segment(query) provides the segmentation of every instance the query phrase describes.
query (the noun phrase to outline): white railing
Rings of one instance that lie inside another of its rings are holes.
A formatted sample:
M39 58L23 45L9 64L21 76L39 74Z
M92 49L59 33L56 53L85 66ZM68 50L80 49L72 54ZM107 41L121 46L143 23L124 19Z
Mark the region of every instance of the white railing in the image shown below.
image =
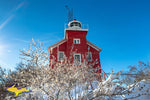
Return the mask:
M82 27L80 28L84 29L88 29L88 27L89 29L88 24L82 24ZM65 29L69 28L67 23L66 25L65 23L64 27Z

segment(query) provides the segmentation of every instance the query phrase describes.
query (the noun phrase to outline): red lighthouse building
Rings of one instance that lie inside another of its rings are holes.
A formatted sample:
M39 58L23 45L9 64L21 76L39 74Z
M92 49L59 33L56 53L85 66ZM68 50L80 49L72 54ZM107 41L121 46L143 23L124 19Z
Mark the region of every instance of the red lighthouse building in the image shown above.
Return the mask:
M64 39L48 47L48 49L50 56L50 62L51 60L51 59L55 59L56 63L57 62L63 61L65 57L70 60L73 64L77 64L80 65L80 64L85 62L85 61L89 63L94 63L96 60L96 62L93 67L99 67L101 69L100 61L100 57L99 54L101 50L102 49L87 40L86 38L88 30L88 28L84 28L82 27L82 23L78 21L74 20L72 21L70 21L67 28L65 28L65 34ZM71 59L68 58L71 56Z

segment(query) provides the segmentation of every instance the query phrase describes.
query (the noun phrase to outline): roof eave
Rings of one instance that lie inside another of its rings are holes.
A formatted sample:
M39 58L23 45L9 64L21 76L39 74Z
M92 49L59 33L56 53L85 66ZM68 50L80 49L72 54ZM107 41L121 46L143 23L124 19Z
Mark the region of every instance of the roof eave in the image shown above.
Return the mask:
M87 39L87 44L91 46L97 50L97 51L101 52L103 50L97 46L89 41Z
M62 43L66 42L66 39L62 39L64 40L59 41L56 43L48 47L48 49L53 48L54 48L58 45L62 44Z

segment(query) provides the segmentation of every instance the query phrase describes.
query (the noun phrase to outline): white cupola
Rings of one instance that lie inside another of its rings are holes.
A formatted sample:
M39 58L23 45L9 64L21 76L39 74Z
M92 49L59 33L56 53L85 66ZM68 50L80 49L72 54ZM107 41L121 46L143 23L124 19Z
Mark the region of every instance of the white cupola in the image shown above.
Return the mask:
M81 29L82 25L81 22L77 21L76 20L75 18L73 21L69 22L68 27L70 29Z
M65 27L65 32L66 30L76 30L76 31L88 31L88 25L82 25L82 23L80 21L78 21L75 19L73 21L71 21L68 23L67 27ZM66 25L65 26L66 26Z

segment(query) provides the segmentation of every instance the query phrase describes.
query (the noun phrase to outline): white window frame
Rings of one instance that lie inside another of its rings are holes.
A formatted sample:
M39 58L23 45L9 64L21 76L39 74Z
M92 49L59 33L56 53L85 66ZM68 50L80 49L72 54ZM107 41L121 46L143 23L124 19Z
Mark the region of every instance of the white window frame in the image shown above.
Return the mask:
M76 44L80 44L80 40L81 39L73 39L73 43ZM77 42L78 40L79 42L79 43ZM75 43L75 41L76 41L76 42Z
M77 65L81 65L81 54L77 53L75 54L74 55L74 64ZM76 64L75 61L75 55L79 55L80 56L80 60L79 64Z
M64 52L63 51L59 51L58 54L58 59L56 60L60 61L63 61L64 59ZM61 60L59 59L60 53L63 53L63 59Z
M88 52L87 58L89 62L90 61L92 61L92 52ZM91 56L91 58L89 61L88 57L90 54Z

